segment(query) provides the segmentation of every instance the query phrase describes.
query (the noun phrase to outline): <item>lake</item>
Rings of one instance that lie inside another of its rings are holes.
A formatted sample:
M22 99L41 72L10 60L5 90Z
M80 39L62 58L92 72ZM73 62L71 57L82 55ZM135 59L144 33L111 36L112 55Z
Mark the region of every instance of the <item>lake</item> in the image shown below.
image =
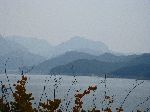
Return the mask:
M48 98L49 99L53 99L54 97L54 87L56 91L56 98L61 99L62 103L60 106L61 109L65 111L70 111L72 108L74 104L75 97L73 96L75 95L77 90L81 91L79 92L81 93L90 86L93 85L97 85L97 90L94 92L92 92L84 97L83 100L83 109L90 109L96 106L99 110L99 108L104 108L107 106L107 102L103 102L105 94L109 96L113 98L114 102L111 106L113 106L112 107L114 111L116 107L120 107L122 105L125 112L137 111L135 110L138 109L146 110L150 108L150 99L149 101L150 95L150 80L140 80L130 79L112 78L108 78L107 77L106 82L104 78L95 76L75 76L47 75L27 75L28 79L28 83L26 84L28 92L32 92L35 99L33 102L38 102L41 98L43 102L44 100ZM21 78L21 75L8 75L10 80L11 86ZM0 76L0 81L3 81L4 84L8 86L6 75L2 74ZM125 101L124 100L127 95L127 97ZM35 103L34 106L38 105Z

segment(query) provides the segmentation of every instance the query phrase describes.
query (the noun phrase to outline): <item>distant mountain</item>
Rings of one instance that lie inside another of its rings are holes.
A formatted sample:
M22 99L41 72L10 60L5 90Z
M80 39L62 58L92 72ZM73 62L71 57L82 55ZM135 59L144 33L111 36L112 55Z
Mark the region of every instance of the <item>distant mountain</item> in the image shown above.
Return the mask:
M107 53L97 56L86 53L74 51L69 51L71 52L67 52L64 54L51 59L45 61L34 67L33 71L31 72L38 73L42 73L40 72L47 74L51 71L51 69L55 67L60 65L64 65L77 60L82 59L87 59L91 60L93 59L103 62L112 63L116 63L127 62L135 58L136 57L137 57L136 55L126 56L116 56L112 54L108 53Z
M80 74L84 75L93 74L97 75L102 74L108 74L114 77L123 77L128 78L145 79L150 79L150 54L145 54L136 56L132 55L127 57L126 61L118 61L118 59L115 63L115 61L101 61L94 59L95 60L82 59L76 60L67 64L63 65L60 65L55 67L51 69L51 73L60 74L72 74L74 73L80 75ZM129 58L130 56L130 60Z
M25 51L28 50L26 48L19 44L15 42L10 41L4 38L0 35L0 54L1 56L5 56L5 55L10 53L11 52Z
M136 55L126 55L128 56L123 55L119 55L119 56L109 53L104 53L104 54L97 56L97 58L96 59L100 61L109 62L128 62L140 56Z
M148 79L146 80L150 79L150 64L139 64L135 65L123 67L112 72L110 73L114 75L113 76L124 78L128 78L143 79Z
M116 76L125 77L129 77L143 79L150 79L150 53L146 53L141 55L140 55L135 58L132 60L126 63L126 66L112 72L110 73Z
M34 38L29 37L15 36L8 36L10 37L6 37L6 39L11 41L15 43L17 43L21 45L25 48L29 50L28 51L34 54L49 58L50 57L52 56L53 48L53 46L49 45L51 44L46 41L46 40Z
M80 74L82 75L86 75L97 74L97 75L101 74L110 73L110 72L119 68L121 68L121 66L124 66L120 63L117 63L103 62L93 59L92 60L84 59L81 59L74 61L65 65L61 65L56 67L52 69L51 68L51 73L66 74L75 74L73 73L80 75Z
M7 63L7 69L10 70L15 70L19 68L19 67L26 66L31 66L36 65L45 60L46 59L40 56L35 55L28 52L24 52L20 51L19 53L19 51L16 53L13 52L2 57L2 55L0 58L1 66L0 68L3 69L4 69L4 65L6 61L7 60L8 60Z
M8 60L7 63L7 69L10 70L15 70L22 66L29 66L33 65L32 66L37 64L45 60L46 59L41 56L36 55L31 53L23 46L19 44L12 41L6 39L1 36L0 39L0 70L4 70L4 65L6 62L6 60Z
M34 70L33 68L32 72L37 73L42 73L40 72L47 74L49 73L52 68L57 66L66 64L73 61L80 59L94 59L98 56L91 55L87 53L85 53L74 51L69 51L71 52L67 52L64 54L51 59L45 61L34 67Z
M21 45L29 51L34 54L35 54L49 58L55 57L64 54L65 52L74 51L75 51L87 53L95 55L98 55L109 52L109 50L107 46L103 43L102 42L89 40L85 38L81 37L74 37L67 41L56 46L51 46L47 41L40 39L27 37L15 36L10 36L5 39L12 41Z
M128 62L129 65L133 65L144 64L150 64L150 53L145 53L141 55L139 55L135 58Z
M149 77L150 54L134 55L127 55L129 56L121 55L115 55L111 53L111 52L105 44L101 42L98 42L90 40L80 37L75 37L63 43L56 46L52 46L46 41L41 40L33 38L19 37L10 37L4 38L0 35L0 72L4 70L4 65L5 63L8 58L7 67L10 70L15 70L19 68L17 67L21 67L28 71L28 68L33 68L31 72L32 73L36 73L40 74L41 73L45 74L52 73L72 74L74 73L79 74L83 74L87 75L92 74L97 74L97 75L106 73L114 76L115 77L124 77L131 78L135 77L144 78L149 78L150 76Z
M69 40L63 43L58 45L57 47L56 45L54 52L55 50L55 55L54 53L55 57L57 55L64 54L66 52L71 51L75 51L87 53L95 55L98 55L109 52L109 50L107 46L103 43L99 41L94 41L86 39L82 37L76 37L72 38Z

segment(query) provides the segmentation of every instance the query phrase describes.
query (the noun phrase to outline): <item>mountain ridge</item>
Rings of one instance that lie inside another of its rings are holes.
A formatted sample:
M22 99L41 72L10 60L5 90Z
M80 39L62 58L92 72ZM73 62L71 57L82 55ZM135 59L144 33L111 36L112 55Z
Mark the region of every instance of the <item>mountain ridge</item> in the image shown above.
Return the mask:
M133 59L126 62L120 61L121 62L116 62L100 61L96 59L88 60L90 59L82 59L76 60L65 65L60 65L55 67L51 69L51 73L58 74L74 74L74 73L79 75L84 74L88 75L95 74L95 75L102 74L109 74L110 76L117 77L131 78L144 79L150 79L150 65L149 61L150 57L150 54L142 54L144 55L140 55L134 58ZM142 60L139 60L140 59Z
M95 55L104 54L102 53L110 52L109 48L103 43L99 41L95 41L87 39L86 38L77 36L70 39L62 43L55 46L52 46L51 44L44 40L33 38L17 36L7 36L6 39L10 40L16 43L20 44L26 48L32 53L35 54L46 57L47 59L61 55L65 53L65 52L74 51L83 52Z
M108 53L107 53L97 56L86 53L74 51L69 51L71 52L67 52L64 54L51 59L49 59L45 61L34 67L33 72L37 72L36 73L40 71L40 72L45 73L46 73L46 74L50 72L51 69L55 67L60 65L64 65L80 59L87 59L91 60L94 59L98 61L110 63L118 63L122 64L123 63L127 65L129 63L126 63L136 58L137 56L138 58L138 55L134 55L124 56L125 55L120 56L116 56L112 54Z
M24 66L32 66L37 64L45 60L45 58L41 56L36 55L29 52L26 48L19 44L12 41L8 40L5 38L1 37L0 40L0 68L3 72L4 71L5 65L6 63L7 65L7 69L10 70L17 70L19 67Z

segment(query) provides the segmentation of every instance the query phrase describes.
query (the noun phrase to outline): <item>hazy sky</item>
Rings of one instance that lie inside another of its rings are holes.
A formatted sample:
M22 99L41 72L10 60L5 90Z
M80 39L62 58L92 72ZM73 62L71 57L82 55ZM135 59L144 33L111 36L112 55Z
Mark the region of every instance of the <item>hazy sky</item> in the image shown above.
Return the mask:
M42 38L49 40L51 44L57 44L77 35L94 40L102 41L109 46L109 48L115 51L128 52L150 52L150 0L0 0L0 33L4 35L17 35Z

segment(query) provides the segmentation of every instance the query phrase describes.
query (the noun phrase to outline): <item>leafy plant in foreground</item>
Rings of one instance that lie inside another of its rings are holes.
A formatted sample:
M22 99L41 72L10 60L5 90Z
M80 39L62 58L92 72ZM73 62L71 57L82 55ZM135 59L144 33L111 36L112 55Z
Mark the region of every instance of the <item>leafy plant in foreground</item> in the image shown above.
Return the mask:
M39 108L40 112L54 112L57 108L58 110L59 105L61 102L62 101L58 99L54 99L54 101L50 100L46 100L48 101L43 103L38 104L40 105L40 110Z
M25 86L27 79L27 77L23 76L25 75L22 75L22 79L19 81L17 81L17 84L14 84L16 92L15 90L14 94L13 92L14 102L11 102L12 110L12 111L16 112L20 111L18 112L33 112L37 110L33 108L32 105L32 100L34 100L34 97L32 97L32 93L26 93L26 86Z
M83 102L82 99L85 95L90 94L91 91L95 91L97 88L97 86L93 85L95 86L89 86L89 87L86 91L85 89L83 93L79 93L75 94L75 99L76 97L75 102L75 106L73 108L73 112L80 112L81 111Z
M9 112L10 111L10 107L9 102L8 102L6 97L7 95L6 90L7 90L5 86L5 85L2 84L2 83L1 81L2 88L1 87L2 95L0 98L0 112Z

